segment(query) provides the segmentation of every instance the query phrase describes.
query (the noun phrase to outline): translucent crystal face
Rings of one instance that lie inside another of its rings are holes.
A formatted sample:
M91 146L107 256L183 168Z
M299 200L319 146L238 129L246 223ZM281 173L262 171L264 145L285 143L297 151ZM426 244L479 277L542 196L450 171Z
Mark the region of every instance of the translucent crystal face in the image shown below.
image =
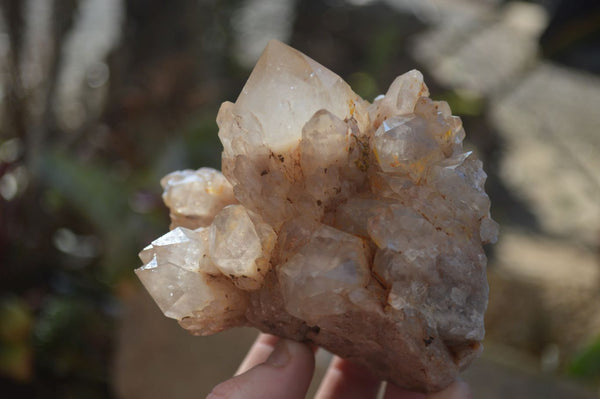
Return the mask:
M419 180L433 163L443 158L442 152L434 138L429 135L427 123L423 118L414 115L410 117L393 117L385 120L375 134L373 144L375 154L381 169L385 172L407 175L414 180Z
M164 189L163 200L170 209L170 214L173 224L190 228L195 228L209 225L217 212L225 206L236 202L231 185L220 172L210 168L202 168L196 171L188 170L172 172L160 181Z
M221 130L219 134L227 155L239 149L235 141L248 141L251 146L263 145L275 152L286 151L299 143L303 125L319 110L326 109L341 119L351 117L357 103L362 101L341 78L304 55L276 41L271 41L267 46L233 107L227 104L220 112L219 119L226 123L228 119L237 121L227 129Z
M480 351L484 332L483 317L487 303L486 260L481 244L496 240L497 225L489 216L489 200L484 190L485 173L475 155L461 148L465 134L459 118L452 116L448 104L431 100L421 73L413 70L395 79L387 93L370 104L359 98L341 78L294 49L275 41L268 45L235 103L224 102L217 117L223 149L223 173L208 168L173 173L163 178L164 199L171 212L172 230L139 253L145 265L135 271L165 313L196 334L208 334L237 325L253 325L265 331L300 340L309 340L371 368L379 376L407 388L431 392L448 384Z
M320 317L328 315L341 314L347 310L347 295L354 290L366 286L369 280L370 274L367 254L369 253L362 240L354 236L327 226L320 226L312 235L309 242L305 245L287 262L279 266L278 273L286 304L286 310L291 314L304 320L317 322Z
M223 274L233 279L240 288L250 289L259 288L263 280L263 276L268 270L269 264L263 260L268 258L268 253L264 254L265 250L271 247L275 235L270 226L260 222L257 215L254 223L249 212L241 205L231 205L224 208L215 218L213 223L210 227L210 240L209 249L210 259Z
M219 274L218 270L212 263L208 257L208 249L207 244L209 231L205 228L199 228L195 230L190 230L183 227L178 227L154 241L139 254L141 259L144 263L148 263L155 259L158 264L171 263L189 271L195 272L202 271L211 274Z
M179 319L201 312L212 317L211 313L221 314L222 309L218 302L228 305L225 299L227 292L233 288L233 284L227 282L216 284L211 283L220 273L207 256L207 242L208 229L202 228L193 231L182 227L178 227L153 242L140 253L140 257L145 265L135 271L146 288L153 296L159 306L166 316ZM244 306L238 308L244 311Z

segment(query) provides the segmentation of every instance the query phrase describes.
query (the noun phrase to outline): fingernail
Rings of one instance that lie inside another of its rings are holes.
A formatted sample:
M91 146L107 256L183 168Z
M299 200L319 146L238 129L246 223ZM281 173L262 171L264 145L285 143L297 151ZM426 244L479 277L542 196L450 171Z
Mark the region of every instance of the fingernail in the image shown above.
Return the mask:
M282 367L286 366L289 362L291 358L288 341L282 338L277 344L275 348L271 354L266 361L266 363L272 366L277 367Z

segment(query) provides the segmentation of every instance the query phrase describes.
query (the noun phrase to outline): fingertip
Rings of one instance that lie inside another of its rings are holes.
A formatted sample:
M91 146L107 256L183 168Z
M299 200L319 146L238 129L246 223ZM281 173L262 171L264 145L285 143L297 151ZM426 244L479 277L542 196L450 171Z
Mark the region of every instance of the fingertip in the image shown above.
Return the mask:
M409 391L387 382L384 399L425 399L427 398L426 394L418 392Z
M243 373L255 366L265 361L273 351L279 339L279 337L270 334L260 333L249 350L246 356L236 371L234 375L238 375Z
M458 379L452 383L452 384L442 391L428 395L426 399L472 399L472 395L471 390L469 386L465 381Z
M379 389L381 381L370 373L368 370L350 361L335 356L332 360L315 397L319 399L340 398L352 399L357 398L375 397Z
M270 345L274 347L279 340L280 338L277 336L270 334L261 332L257 337L256 342L259 343L266 345Z
M235 392L237 390L236 387L237 381L235 377L234 377L215 386L211 391L206 397L206 399L226 399L224 398L232 399L232 392Z
M427 394L409 391L388 383L386 389L384 398L387 399L472 399L472 396L470 388L468 384L462 380L458 379L446 388L443 390L435 393Z
M250 399L269 399L282 398L299 399L304 398L309 387L314 369L314 356L312 350L305 344L281 339L264 363L259 364L245 372L216 386L207 398L212 399L224 398L235 399L239 398Z
M279 353L287 352L289 356L289 360L292 362L291 366L301 371L303 375L307 374L307 371L310 371L310 377L307 383L310 383L310 379L314 370L315 364L315 357L312 348L306 344L291 340L285 339L281 339L275 349L272 355L273 357ZM277 356L283 357L281 354Z

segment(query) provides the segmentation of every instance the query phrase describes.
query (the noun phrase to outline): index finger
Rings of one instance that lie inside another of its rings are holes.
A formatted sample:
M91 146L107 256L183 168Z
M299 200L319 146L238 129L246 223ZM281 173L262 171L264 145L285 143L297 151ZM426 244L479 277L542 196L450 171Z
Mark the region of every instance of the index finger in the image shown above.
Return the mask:
M275 346L279 340L279 337L264 333L260 333L237 370L234 375L238 375L243 373L255 366L264 362L269 356L272 353Z
M323 380L315 397L317 399L354 399L375 398L380 386L380 380L375 377L367 370L350 361L334 356Z
M426 395L421 393L410 392L396 386L388 383L386 389L384 399L463 399L472 399L472 395L468 384L461 380L457 380L442 391Z

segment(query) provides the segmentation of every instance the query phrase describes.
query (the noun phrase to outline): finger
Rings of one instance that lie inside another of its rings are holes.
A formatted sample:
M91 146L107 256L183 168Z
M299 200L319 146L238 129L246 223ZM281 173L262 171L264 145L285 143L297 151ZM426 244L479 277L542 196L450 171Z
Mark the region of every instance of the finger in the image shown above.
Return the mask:
M216 386L206 399L277 399L281 398L300 399L304 398L309 387L314 369L314 355L312 351L307 345L293 341L281 339L265 362L257 365L244 373L234 377Z
M349 361L340 358L335 356L330 365L314 399L355 399L375 398L379 388L380 380L375 377L367 370Z
M424 399L428 397L425 394L416 392L409 391L402 388L396 386L388 382L385 391L384 399Z
M236 376L243 373L255 366L266 361L266 360L273 351L279 339L278 337L268 334L260 333L244 359L235 373Z
M439 392L427 395L420 393L407 391L392 384L388 384L385 394L384 399L459 399L472 399L472 397L469 386L463 381L457 380L445 389Z
M461 380L457 380L448 387L442 391L427 396L427 399L472 399L472 394L468 384Z

